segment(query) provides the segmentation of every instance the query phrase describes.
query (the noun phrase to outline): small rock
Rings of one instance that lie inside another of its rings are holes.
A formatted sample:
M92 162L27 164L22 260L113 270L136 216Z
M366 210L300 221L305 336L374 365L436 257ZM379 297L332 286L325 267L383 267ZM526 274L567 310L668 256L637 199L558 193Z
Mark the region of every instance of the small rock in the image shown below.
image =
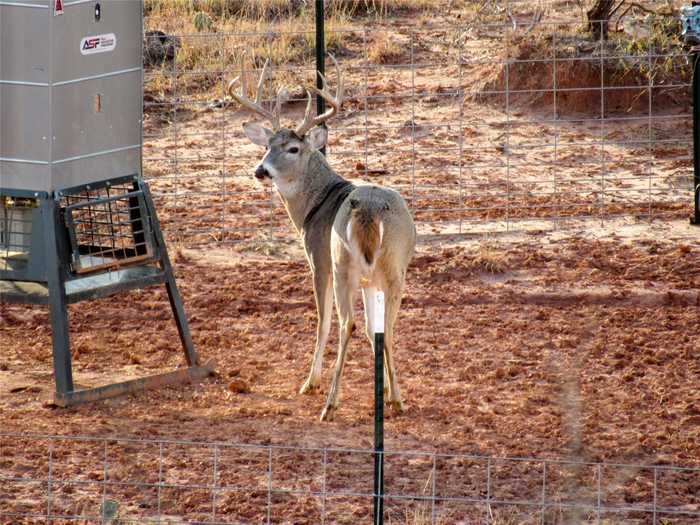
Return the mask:
M249 393L250 389L248 385L243 380L239 379L235 379L229 383L228 388L230 392L237 393Z
M149 67L161 65L165 63L170 65L174 64L176 55L178 50L181 46L181 42L179 38L173 35L169 35L162 31L157 30L153 31L148 31L144 34L143 55L144 66Z
M119 511L119 506L117 501L111 500L105 500L101 506L101 513L103 521L111 522L117 518Z
M33 393L40 392L41 388L37 386L25 385L20 385L22 386L18 386L10 388L9 392L12 393L17 393L26 392Z
M213 110L216 109L222 109L228 106L230 102L224 99L214 99L210 104L209 102L208 108Z

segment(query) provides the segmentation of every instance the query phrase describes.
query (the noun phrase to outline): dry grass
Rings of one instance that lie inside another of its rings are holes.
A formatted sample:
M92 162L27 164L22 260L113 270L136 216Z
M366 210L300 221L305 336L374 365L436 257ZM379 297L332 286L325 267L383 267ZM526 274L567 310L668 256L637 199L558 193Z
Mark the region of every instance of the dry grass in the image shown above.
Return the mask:
M379 64L395 64L400 62L404 52L404 48L398 44L398 42L390 36L384 33L379 33L368 49L368 58L372 63Z
M470 253L466 253L467 267L476 272L485 272L491 274L500 274L506 272L508 267L507 249L494 242L486 241L479 244L477 248Z
M512 262L508 255L508 250L502 245L494 241L486 240L474 246L468 247L458 247L448 248L442 251L440 261L428 255L429 267L428 272L431 276L449 279L460 279L477 274L487 274L496 275L503 274L512 269Z
M445 254L450 257L448 264L444 267L439 269L439 272L456 272L468 275L483 273L495 275L505 273L509 268L508 250L504 246L492 241L487 240L469 248L446 249Z
M306 16L313 15L312 3L301 0L145 0L145 16L151 16L155 13L166 11L191 15L198 12L204 12L215 18L242 18L252 20L262 20L271 21L291 17ZM351 17L372 16L384 17L396 13L416 12L438 7L445 2L438 0L327 0L326 5L326 16L331 19L337 16Z
M203 12L217 18L243 18L252 19L284 17L296 14L303 4L297 1L270 0L150 0L145 0L145 15L149 17L159 13L166 12L189 15L199 12Z
M231 60L237 49L245 45L254 60L269 56L274 64L293 63L313 56L315 32L312 23L302 11L280 19L271 25L265 17L219 15L216 10L193 10L190 2L153 0L146 19L147 30L161 30L168 34L182 35L182 47L177 54L178 65L183 69L198 67L221 66L222 53L227 61ZM339 11L326 20L327 44L329 50L340 49L342 37L334 32L349 24L349 17ZM206 15L207 21L205 25L201 25L202 15ZM203 27L204 31L198 31L198 27Z
M328 3L330 10L339 10L344 12L351 16L374 15L383 17L393 13L402 12L415 12L438 7L445 2L438 0L330 0Z
M182 47L178 54L178 64L182 69L197 68L201 69L211 65L221 65L223 51L225 65L229 65L237 48L245 44L254 63L259 64L263 57L270 57L273 64L297 63L313 56L315 40L312 3L300 0L145 0L146 25L148 30L159 30L176 35L193 35L183 39ZM355 18L367 16L385 16L399 12L419 12L439 6L440 0L329 0L326 9L326 49L336 53L342 50L344 35L336 31L349 27ZM376 44L376 58L385 60L399 51L399 45L386 38ZM227 35L226 42L221 50L221 39L211 37L211 33ZM228 35L242 35L239 42Z
M222 71L236 71L240 69L242 59L247 70L260 68L268 56L273 66L301 65L311 61L315 52L315 34L313 25L304 13L298 12L292 16L282 18L272 26L264 16L254 17L255 11L241 12L240 16L229 16L218 9L214 0L204 0L199 4L211 6L209 10L198 11L192 7L198 4L182 0L149 0L146 20L147 30L160 30L168 34L179 35L180 41L175 66L168 64L150 70L146 90L156 100L167 100L176 92L185 99L196 101L210 100L223 97L223 84L233 74L227 74L222 78ZM341 53L347 33L338 31L350 23L349 18L339 11L326 21L326 48L333 53ZM274 80L278 84L294 85L301 81L288 71L277 69ZM255 9L272 9L275 2L268 0L259 4ZM252 10L255 3L247 2ZM176 78L174 71L181 72Z

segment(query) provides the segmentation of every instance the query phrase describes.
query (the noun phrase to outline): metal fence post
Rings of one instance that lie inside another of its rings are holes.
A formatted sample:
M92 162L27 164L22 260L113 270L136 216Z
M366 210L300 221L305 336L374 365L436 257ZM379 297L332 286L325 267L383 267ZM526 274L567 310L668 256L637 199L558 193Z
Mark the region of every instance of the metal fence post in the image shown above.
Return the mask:
M373 325L374 329L375 399L375 435L373 511L373 525L383 525L384 503L383 499L384 487L384 416L383 412L384 392L384 319L385 308L384 295L383 291L377 291L375 297Z
M695 225L700 225L700 105L700 100L698 81L698 60L700 57L700 46L695 46L692 52L693 62L692 93L693 115L693 156L694 178L693 184L694 206L694 211L689 223Z
M70 348L70 338L68 304L65 287L65 282L67 274L66 262L61 254L67 252L62 245L63 240L60 234L60 230L63 220L59 202L53 196L41 201L42 216L45 239L45 256L49 296L49 309L52 333L53 363L57 397L73 392L74 388Z
M316 46L316 85L320 90L324 86L320 75L325 75L325 38L324 15L324 0L316 0L315 5L315 20L316 36L315 40ZM317 114L319 115L325 112L325 101L322 97L316 96L317 110ZM320 151L325 155L327 149L323 146ZM326 127L325 123L321 126Z

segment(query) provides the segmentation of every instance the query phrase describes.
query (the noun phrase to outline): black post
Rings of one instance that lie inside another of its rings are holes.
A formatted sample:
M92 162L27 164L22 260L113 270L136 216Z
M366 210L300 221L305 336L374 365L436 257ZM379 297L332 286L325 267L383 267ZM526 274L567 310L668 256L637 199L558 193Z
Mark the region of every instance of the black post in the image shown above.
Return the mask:
M384 378L384 330L383 326L384 308L383 294L379 291L380 296L375 303L375 333L374 337L375 381L375 435L374 478L373 525L383 525L384 503L383 497L384 489L384 416L383 412Z
M320 75L325 75L325 39L324 16L324 0L316 0L315 7L316 42L316 68L317 72L316 79L316 85L320 90L323 86ZM317 96L317 116L325 112L325 100L321 97ZM326 150L325 146L320 151L325 155ZM326 127L324 122L323 126Z
M690 224L700 225L700 103L698 61L700 57L700 50L697 45L693 50L692 54L693 58L692 102L693 106L693 144L694 174L693 191L694 197L694 213L690 220Z
M47 275L49 308L52 331L53 361L56 392L58 396L74 391L69 337L69 324L65 283L67 271L62 254L66 252L62 245L61 231L63 224L59 202L50 197L42 201L42 219L44 223Z

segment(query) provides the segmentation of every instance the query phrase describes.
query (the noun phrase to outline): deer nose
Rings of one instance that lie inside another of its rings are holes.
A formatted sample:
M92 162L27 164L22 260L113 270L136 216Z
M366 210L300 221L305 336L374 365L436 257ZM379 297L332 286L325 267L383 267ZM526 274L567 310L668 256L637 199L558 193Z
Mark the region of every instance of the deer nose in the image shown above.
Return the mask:
M258 165L255 171L255 177L260 180L261 180L267 177L269 178L269 174L267 170L267 169L264 168L262 164L261 164L259 165Z

